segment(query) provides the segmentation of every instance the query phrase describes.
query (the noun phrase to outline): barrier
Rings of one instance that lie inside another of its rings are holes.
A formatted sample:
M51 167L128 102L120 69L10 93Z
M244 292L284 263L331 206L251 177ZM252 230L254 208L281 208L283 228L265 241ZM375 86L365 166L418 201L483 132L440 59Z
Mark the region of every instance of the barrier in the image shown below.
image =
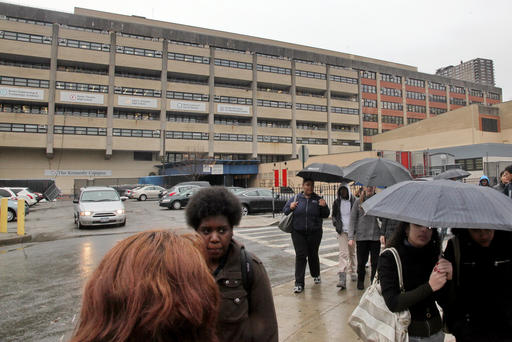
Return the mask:
M16 202L18 203L17 216L17 233L20 237L21 236L25 235L25 201L24 199L20 199Z
M25 235L25 200L19 199L17 202L17 234L21 236ZM7 233L8 203L8 198L2 198L0 204L0 233Z
M1 199L0 212L0 233L7 233L7 217L8 211L7 213L8 207L8 200L7 198L3 198Z

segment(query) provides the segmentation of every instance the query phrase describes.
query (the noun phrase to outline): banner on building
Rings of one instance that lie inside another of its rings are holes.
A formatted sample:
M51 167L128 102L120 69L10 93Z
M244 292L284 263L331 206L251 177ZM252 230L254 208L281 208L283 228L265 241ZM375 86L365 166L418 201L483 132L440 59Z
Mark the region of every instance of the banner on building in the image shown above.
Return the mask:
M60 91L60 101L63 102L79 103L88 104L97 104L101 105L104 104L104 94L86 93L82 92L78 92Z
M125 106L131 106L147 108L153 108L157 109L158 105L157 99L153 98L138 97L122 96L118 96L118 105Z
M282 169L282 185L283 187L287 187L287 169Z
M49 176L53 177L60 176L71 176L75 177L77 176L88 177L111 176L112 176L112 170L45 170L45 176Z
M174 100L170 100L170 108L171 110L184 111L207 112L206 103L204 102L184 101Z
M279 170L274 170L274 185L275 187L279 187L280 182L279 181Z
M44 90L40 89L24 88L4 87L0 87L0 97L13 98L27 99L34 100L44 100Z
M234 114L249 115L251 114L250 110L250 106L235 105L225 104L217 104L217 113Z

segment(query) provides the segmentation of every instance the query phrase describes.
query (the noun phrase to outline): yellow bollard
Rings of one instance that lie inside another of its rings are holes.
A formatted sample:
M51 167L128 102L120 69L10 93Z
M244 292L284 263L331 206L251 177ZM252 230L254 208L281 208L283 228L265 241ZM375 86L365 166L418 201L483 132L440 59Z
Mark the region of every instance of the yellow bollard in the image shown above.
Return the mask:
M8 207L8 199L6 198L2 198L1 200L0 213L0 233L7 233L7 217L8 211L7 213Z
M17 214L17 234L21 236L25 235L25 200L21 199L19 199L17 203L18 203Z

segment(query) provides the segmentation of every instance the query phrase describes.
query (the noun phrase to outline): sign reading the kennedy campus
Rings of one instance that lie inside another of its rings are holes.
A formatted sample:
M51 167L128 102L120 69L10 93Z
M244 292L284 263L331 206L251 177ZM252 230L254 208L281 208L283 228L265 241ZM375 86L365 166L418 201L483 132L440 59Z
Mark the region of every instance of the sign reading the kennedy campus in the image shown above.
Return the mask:
M0 87L0 97L12 98L16 98L36 100L43 100L44 96L44 90L40 89L22 88Z
M63 102L81 103L88 104L104 104L104 95L100 94L90 93L78 92L60 91L60 101Z
M45 176L50 176L54 177L59 176L78 176L89 177L108 176L112 176L112 171L110 170L45 170Z
M153 98L137 97L122 96L118 96L118 104L124 106L131 106L149 108L157 108L157 99Z
M185 101L171 100L170 101L170 109L174 110L185 111L189 111L206 112L206 103L202 102Z
M225 104L218 104L217 107L217 113L235 114L250 115L250 106L235 105Z

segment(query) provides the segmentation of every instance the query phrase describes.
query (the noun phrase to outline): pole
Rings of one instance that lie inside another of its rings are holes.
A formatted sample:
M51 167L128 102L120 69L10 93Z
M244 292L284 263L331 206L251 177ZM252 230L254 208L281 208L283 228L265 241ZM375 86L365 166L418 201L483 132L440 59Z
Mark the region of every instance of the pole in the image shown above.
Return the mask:
M305 145L301 145L302 157L302 169L306 168L305 167Z
M274 187L272 187L272 218L276 217L275 216L275 200L274 191Z
M7 224L8 204L8 199L6 198L2 198L1 200L0 219L0 233L7 233Z
M21 236L25 235L25 200L21 199L20 199L16 202L18 203L17 214L17 234Z

